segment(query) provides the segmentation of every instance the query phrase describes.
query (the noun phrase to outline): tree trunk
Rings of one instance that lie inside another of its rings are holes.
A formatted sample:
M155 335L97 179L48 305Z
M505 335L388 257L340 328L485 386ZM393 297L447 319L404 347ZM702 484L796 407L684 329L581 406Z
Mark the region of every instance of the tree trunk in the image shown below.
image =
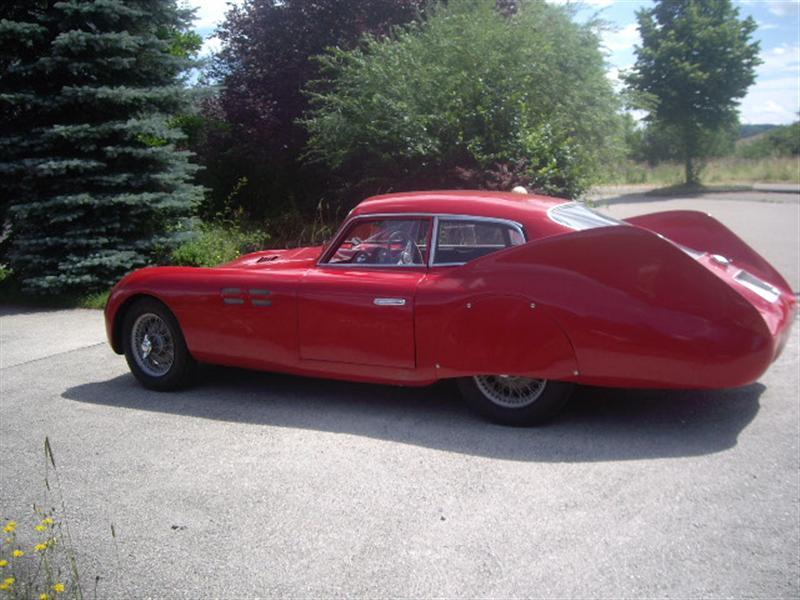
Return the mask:
M699 183L698 180L697 173L693 157L690 154L685 157L685 183L693 185Z
M696 127L691 124L687 124L683 129L682 134L682 141L685 164L685 183L689 185L694 185L699 184L699 170L696 161L698 152L699 138L699 132Z

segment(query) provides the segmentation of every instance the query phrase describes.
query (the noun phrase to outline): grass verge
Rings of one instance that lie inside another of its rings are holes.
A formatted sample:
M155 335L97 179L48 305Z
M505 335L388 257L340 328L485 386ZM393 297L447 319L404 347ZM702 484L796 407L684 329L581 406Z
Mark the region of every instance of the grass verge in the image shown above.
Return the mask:
M704 185L719 184L752 184L756 182L785 183L800 184L800 156L784 156L749 159L732 157L709 160L701 172L701 179ZM611 185L647 184L669 186L681 184L684 180L684 168L682 164L670 162L653 165L628 161L624 161L610 167L604 174L598 184Z
M41 296L29 294L23 291L19 282L14 276L13 271L0 264L0 304L29 306L47 308L73 308L104 309L110 291L105 291L83 294L69 294Z

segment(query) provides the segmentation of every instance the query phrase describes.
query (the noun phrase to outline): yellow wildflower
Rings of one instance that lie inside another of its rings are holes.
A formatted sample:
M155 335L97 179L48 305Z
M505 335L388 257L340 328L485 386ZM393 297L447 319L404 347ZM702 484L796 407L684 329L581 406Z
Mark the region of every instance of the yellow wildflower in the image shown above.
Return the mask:
M3 559L1 560L0 561L0 567L4 567L8 565L8 561L4 559Z
M45 542L45 544L40 543L40 544L35 545L34 549L36 552L40 552L46 550L48 546Z
M0 583L0 590L4 591L9 589L9 584L5 583Z
M48 518L43 519L41 523L44 525L53 525L54 523L54 519L50 517L46 517Z
M46 530L48 528L44 525L40 525L42 524L35 526L36 531L42 532Z
M18 558L24 556L24 551L20 550L14 550L12 553L12 555L16 558Z
M17 524L15 521L9 521L6 525L4 529L4 532L8 533L12 533L15 531Z
M39 600L50 600L50 596L46 593L43 593L39 595Z
M8 586L10 587L11 586L15 583L15 578L13 577L9 577L5 579L3 583Z
M57 584L53 585L53 589L56 593L60 593L65 591L65 587L63 583L55 583Z

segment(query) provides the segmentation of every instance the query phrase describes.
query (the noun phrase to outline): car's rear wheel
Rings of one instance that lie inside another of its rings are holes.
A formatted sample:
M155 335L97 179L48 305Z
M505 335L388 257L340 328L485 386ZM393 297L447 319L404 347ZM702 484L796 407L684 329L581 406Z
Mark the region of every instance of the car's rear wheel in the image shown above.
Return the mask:
M515 426L528 426L542 423L555 417L567 403L574 387L571 383L507 375L481 375L458 379L460 391L469 405L486 418L499 424Z
M135 302L126 312L123 322L123 343L126 360L134 376L147 388L163 391L181 388L190 383L193 377L196 364L189 352L177 320L166 306L154 299L145 298Z

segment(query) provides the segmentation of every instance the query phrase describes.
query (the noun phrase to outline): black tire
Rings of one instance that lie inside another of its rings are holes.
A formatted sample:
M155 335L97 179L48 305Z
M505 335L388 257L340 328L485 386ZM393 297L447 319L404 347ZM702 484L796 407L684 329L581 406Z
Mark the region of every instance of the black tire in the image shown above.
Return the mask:
M181 330L176 318L164 304L152 298L142 298L129 307L124 316L122 330L124 354L131 371L143 386L153 390L166 391L182 388L191 383L194 377L196 363L188 350ZM149 345L145 351L145 344Z
M459 378L458 385L462 395L470 407L485 418L495 423L510 426L528 426L541 424L550 420L560 413L567 403L574 388L573 383L493 375ZM530 393L517 397L508 392L507 402L501 393L504 387L509 389L512 381L524 389L530 387Z

